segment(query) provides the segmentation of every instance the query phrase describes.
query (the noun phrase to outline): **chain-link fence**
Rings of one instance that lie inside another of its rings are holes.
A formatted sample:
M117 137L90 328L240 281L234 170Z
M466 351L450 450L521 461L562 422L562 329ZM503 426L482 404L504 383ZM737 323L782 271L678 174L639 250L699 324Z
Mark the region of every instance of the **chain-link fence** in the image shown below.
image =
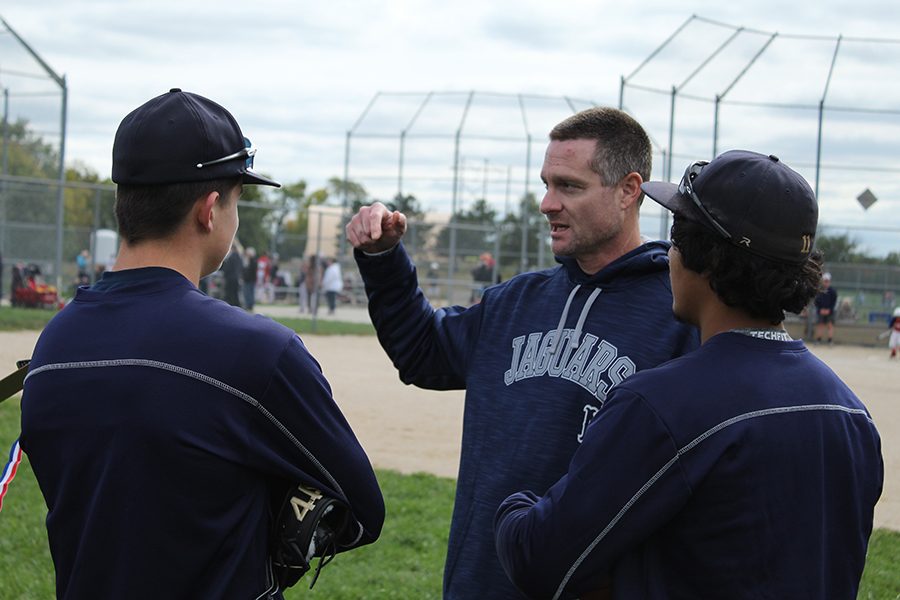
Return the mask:
M107 235L114 231L114 186L69 182L64 186L65 216L62 239L63 270L56 272L57 240L56 209L59 185L58 181L6 176L0 178L0 253L3 265L2 292L9 295L13 268L34 265L48 282L61 281L59 293L68 298L81 280L78 271L85 270L90 281L110 266L115 250L109 250ZM506 280L520 272L547 268L555 265L546 228L528 233L523 245L522 232L515 223L439 223L417 220L411 221L404 242L417 267L422 287L434 305L465 304L474 300L485 283ZM365 296L349 245L343 242L346 217L336 206L330 214L311 210L306 217L309 223L307 234L289 234L273 231L273 244L265 251L277 260L278 272L271 275L270 295L261 300L279 303L299 303L300 276L311 257L334 258L343 266L344 290L340 297L344 303L365 304ZM880 327L900 301L900 267L889 265L827 262L826 267L833 275L832 285L839 295L837 322ZM654 214L641 219L641 230L652 239L660 226ZM490 279L480 280L473 274L488 254ZM221 296L220 274L209 279L211 295ZM268 210L263 203L243 203L242 210ZM79 266L77 256L87 249L87 263Z
M14 270L29 267L49 284L58 285L60 296L70 297L78 284L93 281L112 265L116 248L108 249L109 236L115 233L115 187L110 185L69 182L63 185L64 219L61 238L57 233L57 208L60 184L55 180L0 175L0 257L2 261L2 279L0 285L4 297L10 297ZM465 303L482 284L473 280L471 274L483 253L490 253L494 262L492 281L504 280L525 269L530 270L544 268L553 264L546 233L531 231L523 245L521 232L514 224L448 224L411 221L404 242L424 277L428 274L433 301L438 304ZM309 257L334 258L341 262L345 283L344 301L357 303L364 302L365 298L349 245L343 242L345 218L336 207L334 212L310 211L307 217L308 229L306 234L293 234L272 230L272 244L258 251L276 259L279 272L270 277L276 284L264 299L276 302L298 302L299 278ZM281 210L266 204L240 201L241 210ZM221 296L221 275L207 281L211 295ZM62 240L62 263L57 270L58 239ZM236 240L242 249L240 229Z

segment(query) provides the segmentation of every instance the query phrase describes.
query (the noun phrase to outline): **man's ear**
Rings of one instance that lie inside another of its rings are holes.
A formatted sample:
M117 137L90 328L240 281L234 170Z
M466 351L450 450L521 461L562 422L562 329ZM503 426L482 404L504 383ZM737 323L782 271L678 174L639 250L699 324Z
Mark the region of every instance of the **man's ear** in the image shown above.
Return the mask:
M643 182L641 175L636 172L631 172L622 179L618 184L622 195L622 207L627 208L633 205L637 205L638 201L642 194L641 185Z
M220 194L216 191L212 191L206 195L200 198L195 205L195 212L197 223L200 229L205 232L211 232L213 228L215 210Z

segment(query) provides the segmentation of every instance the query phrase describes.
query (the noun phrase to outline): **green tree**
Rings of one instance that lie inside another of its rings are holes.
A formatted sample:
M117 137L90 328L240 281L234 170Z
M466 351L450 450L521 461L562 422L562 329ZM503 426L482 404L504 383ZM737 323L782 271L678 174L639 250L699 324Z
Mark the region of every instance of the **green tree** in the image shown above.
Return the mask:
M458 212L451 217L450 225L442 230L438 238L438 246L445 254L450 252L451 233L455 226L456 234L455 247L457 255L478 255L486 251L493 252L496 238L496 210L483 199L477 199L468 210Z
M307 185L305 181L301 180L292 184L285 184L280 188L272 190L269 195L270 201L273 207L266 219L272 233L269 250L272 255L277 253L282 256L292 256L284 246L284 233L285 221L289 214L296 213L298 209L304 202L306 198L306 189Z
M6 174L17 176L56 180L58 178L59 156L58 151L30 129L27 120L20 119L13 123L8 123L3 138L2 163L6 168ZM5 219L12 222L37 223L45 224L56 222L56 212L58 188L51 186L17 182L5 182L3 186L3 205L0 209Z
M816 248L822 252L826 262L831 263L855 263L876 262L878 261L859 249L859 242L855 239L851 238L849 234L833 235L828 235L820 234L816 240Z
M345 180L336 176L330 178L325 189L328 196L337 199L338 204L343 206L345 195L347 200L347 204L354 214L363 204L366 204L369 196L368 193L363 185L352 180Z
M259 253L269 250L272 238L272 232L267 221L274 205L267 195L267 191L264 186L249 185L244 187L239 205L240 209L240 219L237 238L244 247L254 247Z
M58 150L29 128L28 120L20 119L13 123L8 123L3 138L3 162L7 167L7 174L19 176L52 179L57 178L59 173L59 155Z
M539 245L547 243L546 239L547 227L546 219L540 211L540 206L534 194L530 192L520 200L520 212L507 214L502 222L501 249L500 263L502 268L518 272L536 268L539 255ZM526 254L524 264L522 259L523 219L523 212L527 233L525 249ZM549 254L549 249L545 247L545 254Z

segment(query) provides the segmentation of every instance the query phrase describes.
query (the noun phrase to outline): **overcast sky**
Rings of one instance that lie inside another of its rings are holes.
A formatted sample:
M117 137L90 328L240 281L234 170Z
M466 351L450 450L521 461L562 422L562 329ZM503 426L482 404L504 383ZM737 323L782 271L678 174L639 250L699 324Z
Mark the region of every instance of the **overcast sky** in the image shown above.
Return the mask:
M774 102L781 108L723 104L717 151L737 146L779 155L815 184L818 101L823 97L837 36L845 36L826 97L828 106L866 108L870 113L826 112L823 144L820 201L823 224L871 228L852 231L877 255L900 248L900 115L882 110L900 107L896 67L900 62L900 43L859 43L859 38L900 39L900 3L888 0L849 4L843 1L790 2L576 1L393 0L389 2L259 0L255 2L188 0L43 0L3 4L0 15L68 84L67 162L81 161L104 177L109 175L112 138L121 119L137 105L175 86L204 95L228 107L258 149L256 167L285 183L305 179L313 189L344 173L347 132L353 130L348 171L377 197L387 198L399 188L417 195L427 208L448 210L455 141L468 91L477 91L462 134L461 162L465 168L460 203L485 194L500 208L525 190L541 193L538 174L549 126L591 102L618 105L620 78L637 72L626 87L624 105L647 127L656 146L654 178L662 178L669 139L670 97L644 88L679 89L672 162L673 179L695 158L710 158L715 94L734 102ZM28 117L50 140L58 134L58 98L50 81L20 75L41 70L22 61L8 33L0 36L0 85L10 89L10 115ZM644 60L693 15L698 15L665 50L638 71ZM880 201L864 212L854 198L869 186ZM414 120L400 170L400 132ZM740 73L763 46L767 50L744 75ZM736 26L747 28L726 45ZM896 228L881 235L870 230L874 227Z

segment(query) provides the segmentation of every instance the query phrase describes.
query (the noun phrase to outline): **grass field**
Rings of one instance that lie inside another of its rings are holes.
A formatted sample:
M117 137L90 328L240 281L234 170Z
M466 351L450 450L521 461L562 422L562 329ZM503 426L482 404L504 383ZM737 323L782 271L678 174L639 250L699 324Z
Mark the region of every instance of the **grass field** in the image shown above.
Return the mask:
M279 322L301 334L312 333L319 335L374 335L375 331L371 323L356 323L319 319L315 323L309 318L274 318ZM0 308L0 331L41 330L57 311L53 309L42 309L16 308L5 306Z
M10 331L41 330L52 317L56 314L57 310L47 309L39 309L17 308L5 306L0 308L0 331Z

